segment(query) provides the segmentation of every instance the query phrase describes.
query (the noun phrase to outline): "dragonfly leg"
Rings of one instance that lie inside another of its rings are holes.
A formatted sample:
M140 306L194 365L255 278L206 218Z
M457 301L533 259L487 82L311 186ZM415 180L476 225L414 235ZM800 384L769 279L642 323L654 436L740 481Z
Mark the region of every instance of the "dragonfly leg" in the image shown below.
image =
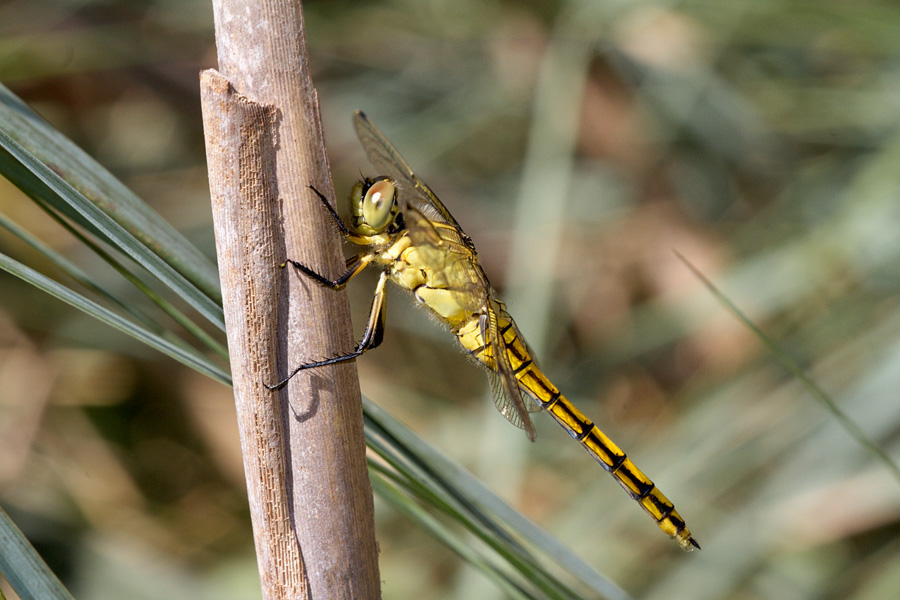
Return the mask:
M305 275L325 286L334 289L340 289L344 287L348 281L361 272L371 261L373 257L370 255L359 255L348 259L347 264L348 270L338 278L334 280L329 279L303 264L299 262L289 259L285 261L282 265L290 264Z
M386 292L385 287L388 277L387 272L382 272L377 285L365 331L361 340L354 351L323 360L303 364L296 368L286 377L274 385L265 384L269 390L278 390L284 387L292 377L301 371L347 361L358 357L381 344L383 340L385 321Z
M312 185L307 186L317 195L337 225L344 236L348 236L352 234L343 222L328 199Z

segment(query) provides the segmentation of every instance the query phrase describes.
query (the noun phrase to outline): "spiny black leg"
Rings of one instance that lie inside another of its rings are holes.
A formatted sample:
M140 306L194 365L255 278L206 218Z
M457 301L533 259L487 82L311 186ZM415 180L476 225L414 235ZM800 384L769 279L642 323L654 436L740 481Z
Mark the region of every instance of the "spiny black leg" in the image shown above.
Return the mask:
M296 368L284 379L273 385L264 384L270 390L278 390L282 388L300 371L330 365L354 359L381 344L383 338L385 323L385 309L386 301L385 284L387 280L387 273L382 273L377 285L370 314L363 337L353 352L318 361L303 364Z
M338 286L337 282L329 279L323 276L302 264L302 263L289 259L281 265L284 266L289 263L305 275L313 279L324 286L332 288L337 288Z
M313 186L309 185L308 187L318 196L342 232L345 236L350 235L350 231L345 225L331 204L326 197Z
M364 353L366 349L361 350L357 350L353 352L328 359L304 364L298 367L282 380L274 385L264 384L268 389L273 391L282 389L295 375L301 371L313 368L339 363L356 358Z
M334 289L339 289L345 286L350 279L360 273L368 264L371 260L371 256L366 255L352 257L348 259L347 264L348 270L336 280L331 280L313 270L302 263L289 259L281 265L290 264L307 276L327 287Z

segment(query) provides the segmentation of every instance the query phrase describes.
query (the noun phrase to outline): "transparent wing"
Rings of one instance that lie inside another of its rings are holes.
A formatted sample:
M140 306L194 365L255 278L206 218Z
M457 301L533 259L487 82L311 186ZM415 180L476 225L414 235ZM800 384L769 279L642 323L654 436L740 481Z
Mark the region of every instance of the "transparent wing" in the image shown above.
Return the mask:
M532 442L537 437L516 378L509 360L505 341L499 331L497 315L489 301L486 314L482 316L481 325L483 339L487 340L490 348L493 361L494 370L489 372L493 398L496 408L508 421L517 427L524 429Z
M393 180L402 194L404 224L413 245L431 268L435 284L456 294L459 306L468 306L472 313L481 313L481 333L493 356L488 365L494 401L499 412L514 425L525 430L532 441L536 435L509 359L505 342L499 330L496 308L508 317L502 304L492 298L491 288L483 271L477 264L476 252L472 241L431 189L417 177L410 166L379 129L360 111L355 111L353 118L355 130L369 160L380 172Z
M504 303L495 297L492 297L492 304L494 304L494 310L498 317L498 323L501 325L505 322L509 324L510 330L505 334L500 335L504 338L504 342L506 349L516 339L525 349L529 358L538 366L537 358L529 345L518 329L516 323L507 311ZM538 402L534 401L524 401L526 411L530 413L540 412L543 410Z
M353 116L353 122L358 137L371 163L379 170L381 175L385 175L391 178L405 194L404 201L416 208L429 219L439 221L451 225L459 231L461 238L466 245L471 247L471 241L451 214L428 186L416 176L410 166L383 134L368 118L362 111L356 111Z
M439 249L440 252L445 252L444 248L453 240L445 240L446 232L439 232L434 222L414 206L408 205L404 213L404 225L409 230L409 234L413 245Z
M404 216L404 223L413 246L416 248L424 264L430 265L429 272L432 286L443 289L453 294L458 305L466 308L473 313L479 313L488 302L490 286L482 269L478 267L474 252L466 246L457 229L449 224L432 222L414 206L408 206Z

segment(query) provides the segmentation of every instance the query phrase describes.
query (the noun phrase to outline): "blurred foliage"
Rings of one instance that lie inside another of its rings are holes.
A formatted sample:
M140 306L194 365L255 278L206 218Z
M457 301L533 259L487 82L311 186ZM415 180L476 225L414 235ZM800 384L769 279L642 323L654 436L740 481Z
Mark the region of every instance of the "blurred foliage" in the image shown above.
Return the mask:
M349 126L352 109L364 108L447 205L478 246L484 265L554 382L624 448L674 502L705 550L683 555L585 454L546 418L538 418L538 443L532 444L493 411L482 373L470 366L447 335L398 295L390 300L387 342L358 362L364 393L458 461L636 598L894 599L900 583L900 489L887 472L764 351L760 341L723 311L671 252L674 247L695 264L837 400L841 407L892 456L900 458L900 135L900 6L883 1L537 2L388 0L304 3L312 62L338 190L370 171ZM0 501L78 597L256 598L256 573L230 389L183 368L5 275L0 279ZM0 80L124 181L212 257L213 251L196 73L215 64L211 7L205 2L65 2L10 0L0 6ZM380 502L378 532L385 598L486 598L498 592L426 533ZM0 210L92 273L104 273L96 258L5 181L0 181ZM45 260L11 236L0 235L0 250L41 270ZM364 278L349 290L361 323L372 290Z

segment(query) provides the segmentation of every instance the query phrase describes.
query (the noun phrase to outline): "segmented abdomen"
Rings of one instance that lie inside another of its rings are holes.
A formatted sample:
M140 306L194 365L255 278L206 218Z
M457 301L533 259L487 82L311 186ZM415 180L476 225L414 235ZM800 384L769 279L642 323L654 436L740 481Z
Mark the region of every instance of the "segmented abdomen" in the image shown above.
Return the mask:
M547 378L535 364L512 320L504 313L499 319L498 325L506 346L510 363L521 389L546 411L575 439L611 474L632 498L639 503L665 533L675 539L681 547L687 550L700 547L671 501L662 494L651 480L628 458L626 454L568 400ZM465 349L477 360L490 369L494 369L492 347L485 343L480 332L470 327L463 327L457 336Z

